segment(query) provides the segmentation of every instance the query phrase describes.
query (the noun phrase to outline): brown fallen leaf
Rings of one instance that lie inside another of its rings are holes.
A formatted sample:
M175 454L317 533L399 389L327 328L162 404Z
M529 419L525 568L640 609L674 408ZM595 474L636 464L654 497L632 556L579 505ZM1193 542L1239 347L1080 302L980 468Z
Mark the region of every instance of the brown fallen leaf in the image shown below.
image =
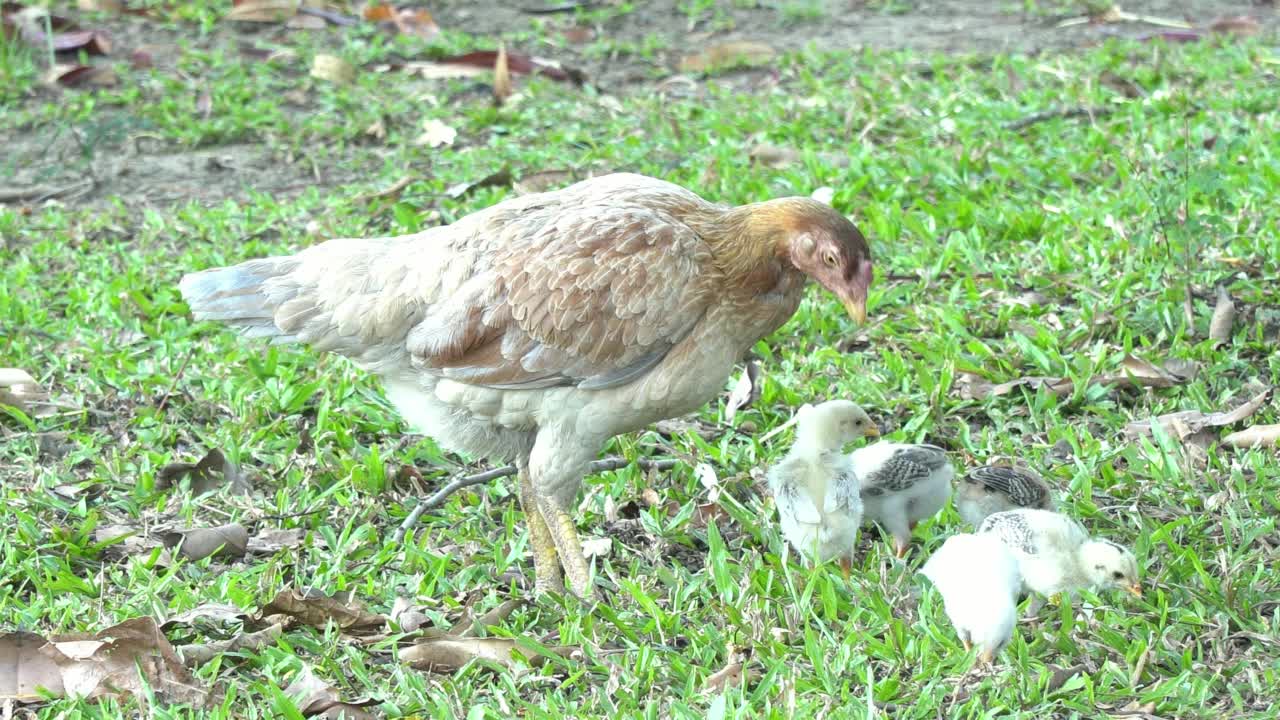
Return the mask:
M304 540L306 532L303 528L267 528L260 531L248 540L247 552L251 554L271 554L286 549L292 549L301 546Z
M519 180L514 182L513 187L518 195L524 195L543 192L563 187L575 181L574 173L570 170L545 170L522 175Z
M505 44L500 44L495 60L494 71L493 91L494 105L501 106L513 93L511 78Z
M513 182L512 173L508 166L503 168L475 182L458 183L446 189L446 195L453 199L460 199L469 195L479 189L487 187L510 187Z
M702 689L706 693L716 693L721 692L728 688L741 686L754 680L758 677L758 672L752 667L741 661L728 663L724 668L707 677Z
M525 605L525 600L518 598L513 598L504 602L472 621L461 621L450 630L447 635L457 637L468 637L477 635L486 628L499 625L515 610Z
M83 51L89 55L109 55L112 46L110 41L106 35L100 32L91 30L78 30L55 34L49 42L55 52L78 52Z
M0 635L0 704L9 701L24 703L40 702L46 697L60 697L64 695L61 671L56 663L40 651L47 641L41 636L33 633L19 631Z
M404 71L414 73L429 79L445 79L475 77L487 77L492 73L497 61L497 50L489 51L478 51L450 57L435 61L408 62L400 66ZM581 71L563 66L552 60L506 51L508 72L517 75L539 74L560 81L569 81L579 85L585 81L585 77Z
M998 384L994 384L975 373L963 372L958 374L955 390L964 399L985 399L1005 395L1017 388L1025 386L1033 390L1044 388L1049 392L1060 396L1070 394L1074 389L1074 382L1068 379L1042 376L1030 376Z
M761 42L745 41L733 41L710 46L700 52L686 56L681 61L679 66L680 72L705 72L735 67L764 65L773 60L777 55L777 51L771 46Z
M368 698L361 698L349 701L342 701L339 689L319 678L309 666L304 665L284 693L294 699L304 717L337 718L341 716L351 720L371 720L376 717L362 708L378 704L379 701Z
M1233 424L1250 416L1267 403L1271 396L1272 388L1267 388L1253 398L1232 410L1226 412L1204 413L1198 410L1191 410L1165 414L1152 419L1130 422L1125 426L1125 434L1130 437L1150 435L1155 424L1159 424L1165 432L1181 441L1198 433L1207 428L1219 427Z
M275 644L284 633L284 624L272 624L261 630L250 633L240 633L229 639L210 643L190 644L177 647L175 651L187 667L199 666L211 661L219 655L233 652L246 651L256 652Z
M730 519L728 512L717 502L709 502L696 505L694 512L690 520L691 527L698 529L702 529L712 524L719 526L722 522Z
M296 15L300 4L299 0L233 0L233 6L225 17L229 20L243 22L274 23L285 22Z
M192 561L197 561L216 556L225 559L236 559L244 556L248 543L248 530L238 523L209 528L193 528L171 531L165 534L164 539L166 546L172 549L176 548L180 555Z
M446 636L426 639L400 651L401 661L416 669L438 672L452 672L475 660L482 660L507 668L515 666L521 657L525 657L529 666L536 667L544 663L547 658L536 652L526 656L525 651L519 647L515 639L490 637L482 638ZM581 651L575 646L555 646L548 648L549 653L568 659Z
M222 603L206 603L174 616L167 619L160 624L161 630L167 630L180 626L205 627L210 626L217 628L227 625L242 624L250 615L234 605Z
M376 23L385 28L403 34L430 40L439 34L440 29L430 12L421 8L408 8L398 9L386 3L366 6L363 12L364 19Z
M1280 443L1280 424L1268 424L1251 426L1243 430L1231 433L1222 440L1222 444L1236 448L1249 449L1261 447L1277 447Z
M89 11L94 11L114 13L120 13L124 8L124 4L122 0L78 0L77 5L79 9Z
M753 163L776 169L784 168L799 161L801 157L800 152L792 148L763 143L753 147L748 153L748 158Z
M104 697L145 697L144 693L151 693L168 703L183 703L202 707L209 701L209 694L204 688L198 687L153 619L148 616L129 620L92 635L73 635L56 638L42 648L41 652L59 667L67 696L89 699Z
M77 64L56 64L44 75L44 82L48 85L59 85L73 88L114 86L118 81L118 77L112 68L101 66L93 66Z
M320 53L315 56L309 76L342 85L349 85L355 81L355 68L340 57L333 55Z
M289 588L279 592L272 601L259 610L258 617L262 618L275 614L286 615L313 627L323 628L331 622L344 630L356 630L382 627L386 620L384 616L368 612L346 592L329 596L313 589L297 589Z
M213 447L196 463L169 463L156 472L154 484L155 491L161 492L169 489L185 478L189 481L191 494L198 496L215 490L224 485L230 487L233 494L250 494L251 486L248 479L236 464L225 457L221 450Z
M396 597L389 615L389 620L397 626L404 632L414 632L432 622L428 616L419 610L409 599L402 597Z
M1210 23L1208 27L1212 32L1247 37L1257 35L1261 30L1261 26L1258 20L1252 16L1242 15L1227 16L1216 19Z
M1122 372L1094 377L1092 383L1108 385L1121 384L1129 384L1140 387L1168 388L1193 380L1198 371L1198 364L1192 361L1176 360L1168 360L1161 366L1157 366L1143 359L1130 355L1121 360Z
M1235 307L1229 291L1225 287L1220 285L1217 289L1216 301L1209 327L1209 338L1214 341L1215 347L1228 343L1231 338L1235 313Z
M49 393L26 371L14 368L0 368L0 406L6 405L14 407L31 417L41 417L53 414L55 410L48 405Z
M130 557L153 553L159 548L160 554L156 564L165 568L172 564L172 558L162 542L147 535L141 528L120 524L99 526L93 530L93 541L100 546L105 559L115 561Z

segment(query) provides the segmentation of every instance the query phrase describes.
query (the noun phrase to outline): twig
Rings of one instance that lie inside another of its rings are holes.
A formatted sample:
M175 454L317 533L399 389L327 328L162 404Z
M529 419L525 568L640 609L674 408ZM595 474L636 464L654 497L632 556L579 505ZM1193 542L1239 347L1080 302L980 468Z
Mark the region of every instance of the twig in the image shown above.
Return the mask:
M1093 117L1109 115L1114 112L1113 108L1101 106L1078 106L1074 107L1058 108L1033 113L1017 120L1005 124L1004 128L1008 130L1019 130L1034 124L1053 119L1060 118L1064 119L1085 116Z
M442 505L450 495L463 488L485 483L500 478L517 474L517 468L513 464L476 474L465 476L455 479L427 498L419 502L405 519L393 537L393 542L397 544L403 541L410 528L414 526L426 511ZM589 466L588 473L604 472L620 469L633 464L624 458L608 458L592 462ZM657 460L639 459L634 463L642 469L666 470L675 466L678 461L670 459Z
M194 353L189 350L186 354L181 364L157 406L157 413L163 412L170 398L181 378Z
M94 184L93 179L85 179L63 187L56 187L48 185L37 185L25 187L0 187L0 203L30 200L39 202L83 189Z

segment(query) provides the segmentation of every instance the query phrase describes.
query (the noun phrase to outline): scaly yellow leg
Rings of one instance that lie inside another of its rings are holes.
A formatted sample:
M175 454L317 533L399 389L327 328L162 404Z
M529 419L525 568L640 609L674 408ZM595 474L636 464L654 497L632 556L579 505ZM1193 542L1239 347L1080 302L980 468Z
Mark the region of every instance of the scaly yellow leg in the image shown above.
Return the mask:
M556 549L571 592L581 599L590 601L597 600L590 574L589 567L584 556L573 519L569 512L557 506L553 499L546 497L538 497L537 502Z
M530 533L530 540L534 556L535 574L535 593L540 594L553 591L558 592L563 589L563 579L561 571L561 565L554 541L538 504L527 468L521 467L518 474L520 486L520 501Z

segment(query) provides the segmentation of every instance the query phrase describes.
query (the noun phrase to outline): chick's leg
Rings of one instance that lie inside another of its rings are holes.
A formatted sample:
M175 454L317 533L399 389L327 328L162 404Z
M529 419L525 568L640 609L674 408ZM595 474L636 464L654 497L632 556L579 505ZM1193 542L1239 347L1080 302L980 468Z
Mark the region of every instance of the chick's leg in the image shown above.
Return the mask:
M571 593L585 600L595 600L595 594L588 564L584 556L571 510L592 455L581 444L571 448L558 447L552 442L545 442L541 433L530 457L531 486L539 509L558 556Z
M530 540L534 555L535 579L535 592L539 594L561 590L563 581L560 563L556 547L537 501L530 475L526 463L519 463L520 502L525 515L530 534Z

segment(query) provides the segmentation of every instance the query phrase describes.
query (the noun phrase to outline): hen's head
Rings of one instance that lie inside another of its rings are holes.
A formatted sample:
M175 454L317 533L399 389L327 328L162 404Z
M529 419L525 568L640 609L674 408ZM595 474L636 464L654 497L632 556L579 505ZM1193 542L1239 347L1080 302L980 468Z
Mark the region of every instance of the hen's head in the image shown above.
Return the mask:
M854 224L830 206L805 198L788 198L768 203L762 210L770 215L777 230L780 255L784 254L794 267L811 277L839 298L850 315L859 323L865 322L867 296L873 273L871 254L866 240Z

